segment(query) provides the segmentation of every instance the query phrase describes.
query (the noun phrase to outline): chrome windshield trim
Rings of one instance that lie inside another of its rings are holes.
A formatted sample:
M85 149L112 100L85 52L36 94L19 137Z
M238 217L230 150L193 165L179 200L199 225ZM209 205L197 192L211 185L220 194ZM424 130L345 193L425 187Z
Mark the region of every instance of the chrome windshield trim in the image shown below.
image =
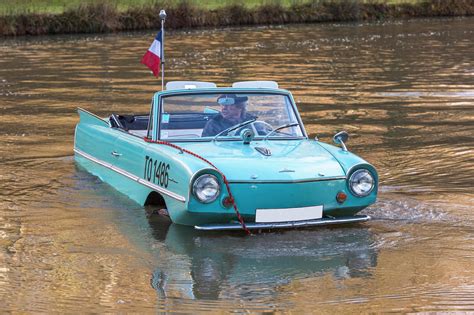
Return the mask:
M290 139L281 139L283 140L304 139L308 139L308 135L306 131L294 99L292 95L289 91L282 89L276 89L264 88L260 89L244 88L231 88L228 87L224 88L205 88L199 89L175 90L156 92L153 98L153 102L158 101L159 110L156 117L160 119L157 122L158 128L154 139L165 140L171 142L180 142L180 140L193 142L197 139L177 139L161 138L161 117L163 104L163 99L170 97L185 95L220 94L224 93L251 94L269 94L285 96L289 99L291 108L293 111L299 124L299 127L302 133L302 136L287 137ZM234 140L241 140L240 137ZM213 139L207 140L207 136L205 140L209 141ZM258 141L257 137L254 141ZM271 139L275 139L276 137Z
M89 160L107 168L116 172L119 174L124 176L134 181L151 189L166 195L178 201L182 202L186 202L186 198L150 182L111 164L103 161L92 156L74 147L74 152Z
M301 183L316 182L327 181L340 180L344 180L348 179L344 176L337 176L335 177L319 178L295 180L229 180L228 182L232 184L285 184Z
M296 228L300 228L316 226L320 226L336 224L346 224L351 223L364 222L369 221L372 217L365 215L357 215L350 217L328 218L317 219L315 220L296 221L286 222L264 223L245 223L246 227L251 230L260 229L273 229ZM216 224L198 225L194 227L197 230L211 231L222 230L242 230L242 225L238 223L233 224Z

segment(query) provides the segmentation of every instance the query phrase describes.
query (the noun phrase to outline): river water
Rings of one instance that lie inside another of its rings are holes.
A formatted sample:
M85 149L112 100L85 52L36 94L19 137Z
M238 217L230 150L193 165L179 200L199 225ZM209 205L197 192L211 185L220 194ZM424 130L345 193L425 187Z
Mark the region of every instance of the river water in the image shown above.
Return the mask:
M111 113L147 113L152 93L161 86L138 61L155 36L150 32L109 35L85 35L12 38L0 40L0 310L22 312L143 312L170 311L189 312L227 310L241 312L274 311L314 311L327 313L384 312L474 311L474 42L474 18L435 19L369 24L321 24L168 32L166 44L167 80L205 80L225 87L238 80L268 79L293 92L309 134L329 143L334 132L346 129L351 135L347 147L376 166L381 180L378 202L362 212L373 216L373 221L352 226L274 232L247 237L240 234L198 233L189 228L171 225L75 165L72 152L74 127L79 120L75 109L80 106L105 117Z

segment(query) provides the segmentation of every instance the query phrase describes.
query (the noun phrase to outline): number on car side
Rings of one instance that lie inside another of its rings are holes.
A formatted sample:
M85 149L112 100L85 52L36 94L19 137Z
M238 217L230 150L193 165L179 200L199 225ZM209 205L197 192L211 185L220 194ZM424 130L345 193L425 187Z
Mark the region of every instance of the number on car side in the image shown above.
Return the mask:
M155 160L147 155L145 156L144 173L144 179L153 183L161 186L167 188L168 186L170 165L161 161Z

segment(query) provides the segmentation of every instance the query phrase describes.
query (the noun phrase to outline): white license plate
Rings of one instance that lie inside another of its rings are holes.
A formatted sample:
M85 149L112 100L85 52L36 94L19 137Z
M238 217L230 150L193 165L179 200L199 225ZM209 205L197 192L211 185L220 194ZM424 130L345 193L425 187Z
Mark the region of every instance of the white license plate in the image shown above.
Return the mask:
M257 209L255 223L271 222L279 222L300 221L307 220L318 219L322 218L323 206L322 205L318 206L314 206L295 208L273 209Z

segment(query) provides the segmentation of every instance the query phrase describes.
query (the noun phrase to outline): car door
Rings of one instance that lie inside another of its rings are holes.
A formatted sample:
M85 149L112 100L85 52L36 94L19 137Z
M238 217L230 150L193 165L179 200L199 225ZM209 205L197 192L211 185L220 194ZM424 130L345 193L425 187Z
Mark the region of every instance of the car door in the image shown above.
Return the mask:
M120 133L117 129L110 127L107 122L84 110L80 109L79 111L81 122L76 126L75 141L75 150L78 154L87 158L90 160L93 159L100 163L105 163L105 165L112 165L115 161L111 154L116 140Z
M129 173L133 175L138 177L143 178L144 164L145 157L144 154L144 150L147 144L141 137L135 136L124 131L121 135L116 138L114 146L114 150L110 153L114 158L114 165L119 171L121 170Z
M121 133L115 141L114 150L110 153L114 158L114 167L119 171L124 171L129 173L124 175L130 179L130 174L139 178L144 178L145 164L145 153L144 155L145 148L149 145L139 133L128 132L123 129L120 129ZM147 138L150 138L153 131L154 121L154 100L152 100L149 118L149 121L147 133Z

